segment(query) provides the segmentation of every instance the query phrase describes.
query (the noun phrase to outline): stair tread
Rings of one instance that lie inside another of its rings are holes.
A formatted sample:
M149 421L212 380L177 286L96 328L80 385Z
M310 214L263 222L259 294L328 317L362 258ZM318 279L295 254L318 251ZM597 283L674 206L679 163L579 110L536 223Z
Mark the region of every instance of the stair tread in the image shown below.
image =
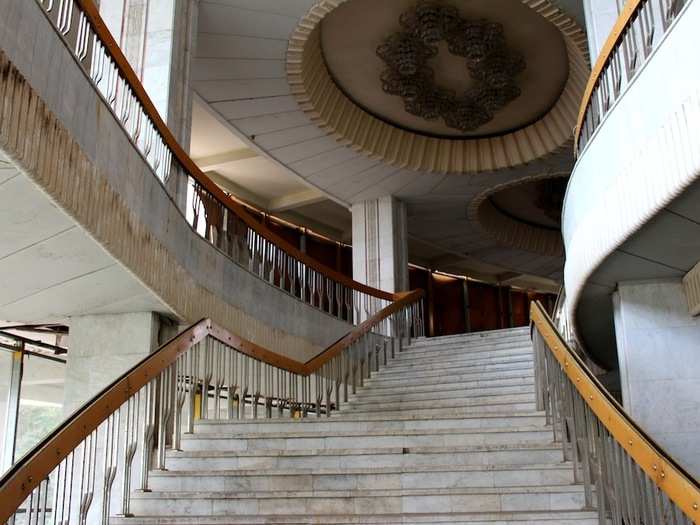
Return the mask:
M296 419L285 418L271 419L217 420L198 420L195 426L204 425L247 425L258 424L269 425L282 423L292 425L312 425L320 423L347 422L375 422L384 421L390 423L404 421L454 420L483 419L495 419L505 417L511 418L544 417L544 411L519 412L513 411L505 411L501 412L492 412L481 414L467 414L458 416L441 414L431 415L409 413L390 417L378 416L363 416L355 418L345 418L340 415L335 417Z
M157 470L148 475L154 477L173 477L184 476L201 477L234 475L239 476L295 476L306 475L321 476L350 475L401 474L459 472L492 472L515 471L569 471L572 467L571 462L562 462L558 463L524 464L476 465L423 465L362 468L317 468L267 469L263 471L259 469L191 470L184 469L180 470Z
M491 444L464 446L449 446L427 447L423 446L411 447L358 448L350 449L294 449L276 450L258 449L254 450L206 451L177 451L169 450L167 454L176 457L221 457L225 456L244 457L280 457L332 455L365 455L380 454L385 455L394 454L398 455L417 454L441 454L482 452L512 450L561 450L561 446L553 442L549 443L537 443L523 442L521 443Z
M264 524L274 523L295 524L308 523L341 524L359 523L367 525L375 524L418 523L448 523L457 520L461 522L495 522L499 523L510 522L524 522L539 523L552 521L588 519L597 524L597 514L589 510L576 510L572 511L514 511L455 513L411 513L389 514L367 514L360 516L353 514L316 514L304 516L292 514L280 514L272 516L248 515L200 516L143 516L124 518L112 518L112 522L130 524L142 522L151 522L163 525L185 524L210 525L247 523ZM420 520L411 522L405 519Z
M469 434L514 432L552 432L550 427L530 425L532 426L514 427L462 428L414 429L350 431L346 430L333 432L325 432L321 435L311 432L277 432L273 434L265 433L222 434L214 433L186 434L182 436L182 440L213 439L273 439L306 438L320 439L330 437L361 437L384 436L407 436Z
M397 496L466 495L505 494L571 493L582 493L584 489L583 485L575 484L562 485L514 486L494 487L424 488L414 489L373 489L282 491L257 491L253 492L239 491L160 491L140 492L133 494L136 499L255 499L280 498L346 498L350 497L377 498Z

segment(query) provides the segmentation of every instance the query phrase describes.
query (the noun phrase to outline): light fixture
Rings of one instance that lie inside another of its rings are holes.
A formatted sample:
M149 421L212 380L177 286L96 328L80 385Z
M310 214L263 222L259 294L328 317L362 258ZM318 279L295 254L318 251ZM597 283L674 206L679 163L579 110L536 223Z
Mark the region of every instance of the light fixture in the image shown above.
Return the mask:
M475 20L463 18L455 7L435 0L423 0L400 15L401 30L386 37L376 52L386 65L380 78L384 92L401 97L407 112L427 120L435 120L442 118L447 126L465 132L472 131L492 120L495 113L520 95L520 90L514 78L526 68L523 56L508 47L503 32L503 25L482 19ZM445 40L450 53L465 58L465 66L473 80L473 86L460 93L436 85L434 72L428 62L438 54L438 44Z

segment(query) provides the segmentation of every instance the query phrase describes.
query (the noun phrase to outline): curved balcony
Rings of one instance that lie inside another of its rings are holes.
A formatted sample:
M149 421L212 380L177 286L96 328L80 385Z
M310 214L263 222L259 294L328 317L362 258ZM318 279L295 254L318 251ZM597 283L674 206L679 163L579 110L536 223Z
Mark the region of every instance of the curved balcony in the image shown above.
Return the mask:
M699 233L697 180L700 170L696 141L700 131L700 67L696 54L700 8L698 2L635 1L627 3L594 68L583 103L577 131L578 159L567 190L563 215L563 234L567 256L565 271L569 318L578 329L579 336L597 361L609 370L617 367L611 295L620 281L683 276L697 261Z
M14 2L0 31L0 101L0 142L4 160L0 159L3 188L3 213L11 226L3 240L3 264L23 264L21 254L38 246L40 259L19 279L1 281L6 291L0 316L13 319L58 318L94 312L156 311L187 322L209 315L225 327L273 348L304 359L348 331L348 323L356 324L394 301L394 295L368 287L318 263L263 226L201 172L173 137L89 0L74 0L62 2ZM187 205L178 204L170 190L173 185L187 185ZM35 49L26 49L25 37L44 42ZM59 272L51 262L62 257ZM49 239L54 239L57 249L47 247Z

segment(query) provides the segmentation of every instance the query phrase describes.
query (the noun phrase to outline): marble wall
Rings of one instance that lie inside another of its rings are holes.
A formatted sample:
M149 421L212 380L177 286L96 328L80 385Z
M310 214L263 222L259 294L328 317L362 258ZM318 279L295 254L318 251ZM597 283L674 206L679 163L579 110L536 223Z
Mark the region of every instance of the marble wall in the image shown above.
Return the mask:
M622 394L625 410L657 443L663 447L693 476L700 477L700 389L700 318L690 316L681 280L654 280L621 282L613 297Z

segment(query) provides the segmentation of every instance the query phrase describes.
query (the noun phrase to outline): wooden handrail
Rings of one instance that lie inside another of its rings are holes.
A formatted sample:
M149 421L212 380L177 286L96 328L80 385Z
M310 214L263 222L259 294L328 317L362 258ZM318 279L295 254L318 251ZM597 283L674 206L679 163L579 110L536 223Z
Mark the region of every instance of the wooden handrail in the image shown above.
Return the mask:
M573 352L556 329L551 319L539 302L532 302L530 310L532 323L542 336L546 346L556 358L564 372L601 423L634 461L667 496L696 523L700 523L700 485L642 431L600 383L578 355Z
M574 148L577 150L584 120L588 109L593 91L597 85L607 65L611 58L613 52L619 44L620 39L633 19L643 0L627 0L603 46L593 67L587 84L584 93L581 103L574 135Z
M319 369L327 362L338 355L365 334L369 332L377 325L385 319L412 303L415 303L424 297L424 292L421 288L413 291L402 294L398 294L398 299L365 321L354 328L346 335L338 341L327 348L321 353L305 363L306 374L312 373Z
M180 356L195 344L203 340L209 333L210 321L205 319L192 326L162 346L159 350L145 358L82 406L29 453L19 460L0 480L0 523L6 523L32 490L95 429L136 392L164 370Z
M218 201L241 219L247 226L294 258L327 277L345 286L381 299L393 301L396 295L360 283L321 263L302 252L273 231L254 219L242 204L232 199L202 171L198 167L181 146L159 114L156 108L139 79L110 32L92 0L75 0L86 17L102 44L113 60L115 65L128 84L133 93L174 157L196 182L215 197Z

